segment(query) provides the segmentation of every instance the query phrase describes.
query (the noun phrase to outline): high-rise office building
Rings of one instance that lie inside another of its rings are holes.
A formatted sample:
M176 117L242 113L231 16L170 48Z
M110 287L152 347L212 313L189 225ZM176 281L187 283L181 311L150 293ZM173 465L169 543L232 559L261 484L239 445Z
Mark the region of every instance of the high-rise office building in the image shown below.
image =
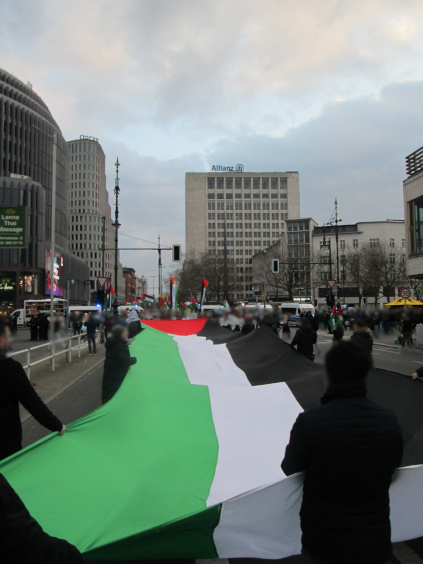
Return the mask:
M55 256L58 269L55 276L55 296L66 297L66 279L74 280L68 297L71 304L86 304L89 296L85 283L88 273L85 263L68 252L68 187L69 151L60 129L43 100L34 92L31 85L25 83L0 68L0 206L21 206L25 207L27 239L25 248L0 248L0 311L4 312L23 307L23 301L31 299L45 299L50 295L51 227L53 135L57 134L56 187Z
M269 172L240 172L225 170L221 172L197 173L186 173L185 188L186 230L186 253L217 255L227 255L229 263L236 268L236 285L228 299L253 297L252 282L252 257L261 250L277 242L286 231L285 221L289 219L300 217L300 193L298 172L273 173ZM230 168L242 169L240 164L238 167L225 167Z
M97 276L109 277L114 285L114 263L115 255L113 250L102 251L103 241L103 228L105 232L105 248L110 249L114 247L114 232L111 207L106 186L105 161L105 154L97 138L81 135L79 139L68 142L70 160L69 177L69 249L75 255L83 259L89 267L89 276L92 292L97 288ZM118 282L117 294L120 302L125 298L125 282L122 272L122 266L119 261Z

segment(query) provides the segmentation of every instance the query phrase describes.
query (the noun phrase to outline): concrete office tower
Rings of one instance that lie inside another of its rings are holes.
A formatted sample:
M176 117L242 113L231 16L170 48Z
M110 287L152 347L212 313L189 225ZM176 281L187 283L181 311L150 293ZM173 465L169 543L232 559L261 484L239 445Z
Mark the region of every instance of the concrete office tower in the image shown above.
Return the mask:
M86 304L89 296L84 281L89 273L85 263L68 252L68 211L69 151L60 129L45 103L32 89L32 85L24 83L6 71L0 69L0 206L26 206L27 228L27 246L22 249L0 249L0 310L4 312L23 307L24 299L44 299L51 294L46 281L46 270L50 272L50 259L45 260L51 248L51 222L53 134L57 133L57 155L55 249L60 261L60 273L57 296L65 297L66 279L74 279L76 283L71 287L70 304Z
M81 135L79 139L67 142L70 158L69 181L69 249L75 255L83 259L89 267L89 276L92 292L97 289L97 276L103 276L110 277L114 286L114 251L105 251L103 260L102 244L103 216L105 220L105 249L114 247L114 232L111 207L109 201L109 196L106 186L105 161L105 154L97 138ZM118 289L117 289L119 302L123 301L125 294L125 282L122 272L122 266L119 261Z
M251 288L252 276L252 257L261 250L277 242L286 231L285 220L300 217L300 193L298 172L256 172L215 171L198 173L186 173L185 186L186 230L186 253L224 255L225 248L231 264L251 266L237 266L237 286L229 299L253 298L254 293Z

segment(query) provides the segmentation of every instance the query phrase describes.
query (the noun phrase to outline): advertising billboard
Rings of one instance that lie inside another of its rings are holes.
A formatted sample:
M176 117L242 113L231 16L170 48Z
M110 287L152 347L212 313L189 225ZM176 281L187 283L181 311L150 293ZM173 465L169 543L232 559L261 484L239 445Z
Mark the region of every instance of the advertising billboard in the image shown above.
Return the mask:
M54 261L54 271L53 275L54 293L55 296L62 297L64 296L64 288L60 287L59 283L61 279L64 274L64 265L63 256L59 253L55 252ZM47 247L45 249L45 293L50 295L51 291L51 278L50 274L51 264L51 249Z
M0 206L0 248L10 249L13 248L26 248L26 207L22 206Z

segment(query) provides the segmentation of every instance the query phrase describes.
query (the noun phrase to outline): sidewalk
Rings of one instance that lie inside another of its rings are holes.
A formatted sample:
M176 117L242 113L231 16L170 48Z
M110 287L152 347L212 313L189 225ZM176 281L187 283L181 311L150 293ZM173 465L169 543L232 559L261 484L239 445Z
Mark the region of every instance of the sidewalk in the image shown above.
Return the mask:
M104 345L97 344L97 355L88 356L88 347L81 348L81 358L78 358L77 354L73 354L71 363L66 362L66 354L56 357L56 368L54 373L51 368L51 361L47 361L31 368L31 383L39 396L47 404L49 403L92 370L104 362L105 354L105 350ZM21 406L20 412L22 423L32 416ZM17 360L22 361L18 356Z

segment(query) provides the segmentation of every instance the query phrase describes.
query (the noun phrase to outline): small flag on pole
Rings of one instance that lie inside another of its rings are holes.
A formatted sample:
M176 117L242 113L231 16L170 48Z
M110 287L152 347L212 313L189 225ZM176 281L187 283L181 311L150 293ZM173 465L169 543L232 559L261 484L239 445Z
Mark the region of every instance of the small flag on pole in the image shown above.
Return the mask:
M201 301L200 306L200 310L202 311L204 301L206 293L206 290L209 283L204 277L203 280L203 284Z

